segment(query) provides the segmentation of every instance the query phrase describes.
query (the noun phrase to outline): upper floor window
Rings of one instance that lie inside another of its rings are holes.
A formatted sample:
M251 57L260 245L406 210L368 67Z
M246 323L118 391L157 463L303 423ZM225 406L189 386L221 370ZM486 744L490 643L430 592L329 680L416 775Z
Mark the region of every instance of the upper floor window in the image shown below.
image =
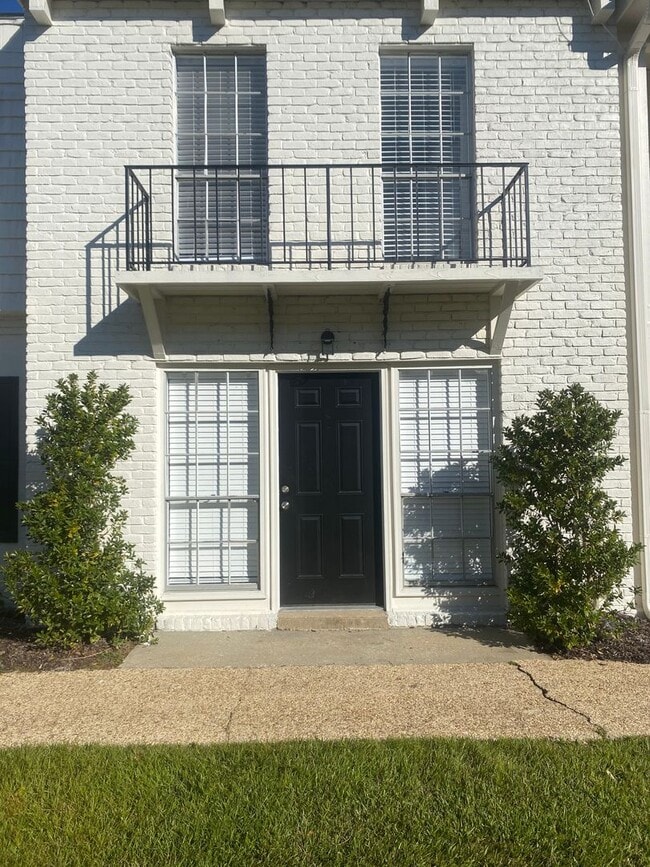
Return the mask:
M179 257L207 261L263 261L266 252L267 218L267 109L265 56L245 53L241 54L177 57L177 149L179 162L177 217Z
M386 258L397 260L470 259L473 233L471 223L474 177L469 163L472 157L470 70L467 55L415 53L383 54L381 61L382 157L384 165L384 253Z

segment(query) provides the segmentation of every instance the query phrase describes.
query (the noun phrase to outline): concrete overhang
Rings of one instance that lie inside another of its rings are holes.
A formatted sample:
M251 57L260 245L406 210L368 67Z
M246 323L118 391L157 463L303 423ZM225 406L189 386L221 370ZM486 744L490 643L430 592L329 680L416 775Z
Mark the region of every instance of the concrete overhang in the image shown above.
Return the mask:
M539 282L544 275L539 270L528 268L508 268L492 266L441 266L432 268L375 268L353 270L331 269L265 269L241 271L213 270L124 271L116 274L116 285L138 301L141 286L152 288L158 297L190 295L264 295L269 288L275 295L362 295L383 294L389 286L393 294L442 294L456 292L470 293L501 294L504 289L513 289L518 296Z
M624 30L619 24L619 32L624 36L624 54L626 58L634 56L641 53L648 42L650 38L650 0L643 0L642 6L635 8L637 14L632 18Z
M155 360L166 360L164 333L164 306L167 298L236 296L266 298L272 316L272 301L279 296L317 297L326 295L349 296L375 296L387 306L392 296L432 294L482 294L490 296L490 354L500 354L512 307L516 299L542 280L544 274L537 269L488 266L439 266L432 268L394 268L347 270L286 270L266 269L243 271L210 270L138 271L118 272L115 277L116 285L141 305Z
M624 57L628 58L641 52L650 37L650 0L590 0L593 12L592 22L597 25L608 25L616 27L616 36L622 48Z
M592 18L592 24L606 24L615 12L616 0L591 0Z
M37 23L43 26L51 26L53 23L53 0L21 0L21 4L32 16Z
M43 26L51 26L55 21L53 13L54 0L20 0L21 4L32 16L37 22ZM211 23L216 27L220 27L224 26L226 22L225 5L225 0L207 0L208 12ZM422 0L423 4L428 0Z
M613 20L616 25L630 24L635 25L643 16L648 10L649 4L649 0L615 0L614 8Z

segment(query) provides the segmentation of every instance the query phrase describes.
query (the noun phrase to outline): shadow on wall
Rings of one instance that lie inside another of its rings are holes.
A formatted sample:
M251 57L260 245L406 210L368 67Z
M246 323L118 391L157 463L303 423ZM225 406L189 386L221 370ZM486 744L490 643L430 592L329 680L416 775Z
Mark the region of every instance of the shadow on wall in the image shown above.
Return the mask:
M320 335L325 328L335 331L337 353L363 353L375 358L383 352L459 352L484 353L489 351L486 341L489 306L487 296L467 294L460 300L452 295L395 296L391 301L384 346L384 305L381 299L368 296L342 299L335 296L293 296L277 298L273 305L273 353L281 355L298 354L317 357L320 350ZM122 215L87 243L85 250L86 288L86 335L74 346L76 356L130 355L151 356L151 348L140 305L130 299L115 285L115 275L126 268L126 215ZM198 297L168 298L160 302L166 347L169 355L211 356L220 355L268 355L271 351L271 323L266 299L250 297L238 301L228 297Z
M489 623L501 626L505 623L505 599L502 593L495 594L494 539L492 515L493 503L490 488L491 467L488 459L467 459L447 462L439 471L431 472L428 468L418 472L417 482L408 488L408 496L402 500L404 533L403 552L404 577L423 589L423 595L432 601L433 628L448 627L448 633L478 640L491 646L523 646L520 636L511 639L494 629L494 635L482 635L484 628L470 629L464 624Z
M440 0L439 18L444 19L446 15L460 18L464 17L494 19L525 19L527 23L534 18L545 17L553 19L559 35L574 53L585 54L589 69L600 70L615 68L618 62L618 47L614 36L604 28L591 24L591 14L587 0L580 3L581 15L567 15L566 4L552 2L542 5L518 4L512 0L504 0L500 3L485 3L481 0L479 6L475 0L458 0L452 3L447 0ZM405 42L417 39L428 30L420 25L418 14L404 15L396 5L395 16L402 15L402 38ZM533 28L533 24L523 23L521 27L522 42L527 40L526 27ZM390 10L384 7L382 13L389 18ZM563 19L571 17L570 25L564 23ZM534 39L529 36L528 41L534 45Z
M603 28L591 25L591 13L586 0L580 4L581 15L567 15L564 4L551 2L543 5L537 4L533 12L530 3L517 3L513 0L504 0L500 3L478 3L474 0L440 0L439 18L444 20L445 16L496 19L501 18L530 20L533 16L554 19L559 33L573 52L586 54L589 69L611 69L617 65L617 47L614 39ZM421 5L420 0L393 0L392 4L381 2L381 17L402 19L401 37L404 42L415 41L431 30L420 23ZM317 15L305 2L267 4L264 11L264 18L272 20L303 20ZM346 20L357 21L370 17L369 7L364 5L359 8L345 0L325 5L325 15ZM199 14L192 21L193 41L205 42L215 34L215 28L205 21L205 14ZM258 13L254 6L254 0L238 4L237 13L240 18L255 18ZM571 17L570 31L563 21L564 17Z
M427 469L419 471L417 483L409 488L409 494L403 499L404 549L405 574L420 586L426 586L428 595L434 595L441 586L493 586L492 539L492 501L490 481L491 467L487 456L446 462L442 453L440 459L444 466L434 473ZM437 456L419 453L426 460L435 460Z
M115 273L125 269L126 255L126 214L121 216L90 241L85 248L86 292L86 334L74 347L75 356L108 355L150 355L151 349L140 306L119 289L115 283Z

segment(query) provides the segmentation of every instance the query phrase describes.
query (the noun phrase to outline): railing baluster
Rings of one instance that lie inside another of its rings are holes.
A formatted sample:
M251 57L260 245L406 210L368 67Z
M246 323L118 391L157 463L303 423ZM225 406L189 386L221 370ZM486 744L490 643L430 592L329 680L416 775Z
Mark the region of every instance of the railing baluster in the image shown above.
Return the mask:
M220 247L220 233L219 210L219 187L218 168L214 167L215 201L215 253L217 262L221 262Z
M330 167L326 166L326 200L327 242L327 261L328 269L332 269L332 243L331 220L331 188Z
M515 189L515 185L513 185L508 192L508 239L510 246L508 261L508 265L512 265L513 260L517 253L517 240L515 236L515 229L514 225L515 217L514 201Z
M399 257L398 224L399 225L398 215L397 182L397 171L395 163L393 166L393 216L392 214L393 222L394 244L394 261L397 262Z
M506 213L505 170L503 166L501 171L502 177L502 190L504 191L501 195L501 222L502 242L503 262L503 266L507 267L507 238L506 236L507 232Z
M481 223L482 245L482 258L485 258L486 254L486 222L485 217L483 214L485 205L484 169L480 167L481 206L479 214L483 215ZM478 213L477 218L478 220Z
M523 172L520 181L520 209L521 231L521 257L520 266L523 266L525 262L525 233L526 229L525 224L525 180Z
M132 270L130 228L130 204L131 200L130 191L130 175L131 171L129 168L125 168L125 178L124 182L125 190L125 237L126 269L128 271Z
M469 169L468 188L468 203L469 237L467 243L466 257L470 261L478 261L478 248L479 244L478 233L478 216L476 207L477 191L477 181L475 168ZM461 244L463 239L463 229L461 220Z
M531 266L531 242L530 219L530 206L529 183L528 167L527 164L524 168L525 190L525 198L526 242L526 260L525 265L529 267Z
M193 240L194 256L196 262L198 254L197 251L197 236L198 232L197 217L196 185L196 167L193 165L192 174L192 185L193 207L193 218L194 236Z
M309 246L308 235L308 215L307 192L307 169L306 165L303 169L303 182L304 204L304 219L305 241L305 260L308 264L310 261L310 255L311 251Z
M137 204L135 192L136 190L132 175L130 184L131 188L131 238L133 262L134 268L139 270L138 252L137 245Z
M415 204L416 226L416 258L420 259L420 213L419 182L419 176L418 167L417 164L414 168L415 174Z
M519 184L519 180L518 179L512 190L513 199L514 199L512 208L513 216L512 220L513 224L513 236L514 256L512 261L517 262L519 251L519 239L517 219L517 192Z
M141 235L141 203L142 202L138 201L136 219L136 248L138 252L138 263L140 267L140 270L142 270L142 258Z
M372 262L376 261L377 251L376 247L377 243L376 238L376 216L375 193L376 178L375 177L375 167L371 166L371 190L372 212ZM369 251L369 258L370 256L370 249Z
M286 205L285 201L286 197L285 190L285 167L281 166L281 186L282 208L282 225L283 247L283 261L287 263L287 250L286 227Z
M237 253L236 260L241 263L243 261L242 244L241 221L241 171L239 167L237 167L236 174L236 210L237 232Z
M174 168L170 168L168 173L171 190L171 225L172 239L171 256L173 261L178 261L177 241L176 236L176 223L177 219L176 210L176 177Z
M525 229L524 206L524 179L522 174L519 181L520 214L520 239L521 249L519 265L522 266L524 262L525 254L525 234L524 236Z
M487 230L489 246L489 264L493 264L494 260L494 248L493 209L485 205L487 209Z
M351 165L349 168L350 198L351 222L351 259L353 263L355 260L355 241L354 218L354 205L353 182L353 169Z
M264 226L266 222L265 217L265 213L263 193L263 174L261 169L257 179L258 183L258 199L259 221L259 241L260 257L263 262L267 262L268 258L267 250L268 240L268 231L264 233ZM253 242L253 260L256 258L255 253L255 242Z
M444 241L444 184L442 174L442 166L438 166L438 224L439 246L439 259L442 260L445 258Z

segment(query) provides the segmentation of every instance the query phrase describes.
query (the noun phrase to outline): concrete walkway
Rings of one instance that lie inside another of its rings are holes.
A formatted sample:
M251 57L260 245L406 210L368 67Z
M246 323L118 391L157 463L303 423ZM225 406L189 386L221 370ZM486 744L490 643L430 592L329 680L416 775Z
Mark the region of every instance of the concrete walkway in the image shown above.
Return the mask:
M156 644L136 647L123 663L122 668L200 668L285 666L438 664L463 663L505 663L519 660L547 658L532 650L522 635L500 628L462 629L415 629L325 630L307 631L183 632L158 632Z
M650 666L576 661L556 661L518 649L506 648L507 655L519 658L516 663L498 662L396 663L394 655L386 664L271 665L253 652L255 641L251 641L251 667L229 667L224 654L220 667L168 668L129 668L110 671L0 675L0 746L61 742L114 744L205 743L315 739L413 737L418 736L537 737L580 739L650 734ZM173 642L165 640L157 648L139 650L137 656L171 653ZM206 637L201 658L197 649L193 657L216 665ZM305 633L305 637L324 652L322 633ZM409 631L409 654L418 651L417 630Z

